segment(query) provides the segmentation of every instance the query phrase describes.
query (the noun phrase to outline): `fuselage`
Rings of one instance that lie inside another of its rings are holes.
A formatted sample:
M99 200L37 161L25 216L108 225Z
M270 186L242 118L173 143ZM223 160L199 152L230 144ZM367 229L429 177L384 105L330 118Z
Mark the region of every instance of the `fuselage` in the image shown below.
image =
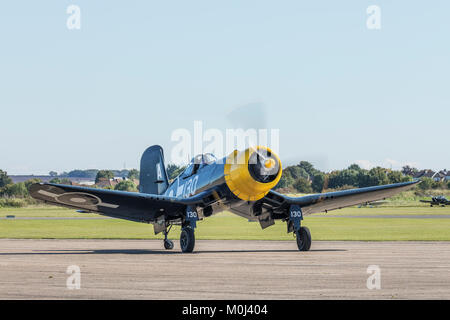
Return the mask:
M182 197L187 198L209 189L214 189L217 194L217 202L208 208L200 208L199 213L200 218L204 215L208 216L225 210L229 210L235 213L251 220L253 216L253 204L269 192L278 182L281 176L281 163L278 157L269 149L265 147L256 147L247 149L241 152L235 151L225 158L211 160L200 157L190 163L183 173L182 173L171 182L164 195L172 197ZM257 166L257 170L253 167Z

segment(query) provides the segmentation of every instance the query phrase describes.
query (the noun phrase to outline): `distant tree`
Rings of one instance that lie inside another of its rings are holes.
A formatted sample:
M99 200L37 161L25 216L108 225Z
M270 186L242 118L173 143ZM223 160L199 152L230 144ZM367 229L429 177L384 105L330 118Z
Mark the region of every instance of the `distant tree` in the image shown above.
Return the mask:
M334 191L340 191L344 190L355 189L355 186L347 185L342 185L344 186L340 186L340 187L329 190L329 192Z
M444 181L434 181L434 179L431 187L433 189L445 189L446 185Z
M296 166L290 166L285 169L285 171L287 171L294 180L295 180L301 177L309 180L310 176L306 170L298 165Z
M321 173L318 173L313 177L311 185L313 191L317 193L321 193L324 188L325 181L326 177L325 174Z
M368 170L362 169L364 170L359 171L358 174L357 178L358 182L357 187L365 187L372 186L376 185L373 183L375 183L371 177Z
M419 184L418 185L419 188L423 190L428 190L432 188L434 181L432 178L427 177L423 177L422 179L421 177L421 183Z
M97 173L95 180L95 183L98 183L100 179L104 178L109 179L115 178L114 177L114 175L112 171L110 170L99 170Z
M417 172L418 174L418 169L411 167L408 165L404 166L403 165L401 172L403 172L401 173L405 175L414 176Z
M275 187L275 189L282 188L289 188L293 187L295 180L291 175L289 172L284 170L282 173L282 175L279 182L278 183Z
M26 189L28 190L31 185L33 184L42 182L42 180L38 178L32 178L34 179L30 179L24 182Z
M55 177L59 174L58 173L54 171L50 171L49 174L51 177Z
M297 179L296 180L293 186L298 192L305 193L311 193L312 191L312 189L310 181L302 177L301 177Z
M0 170L0 188L4 187L9 184L13 183L11 178L8 176L6 171Z
M19 183L7 185L3 190L3 195L5 195L9 197L24 198L28 196L29 196L28 190L24 182L19 182Z
M169 180L171 180L175 178L185 170L186 166L178 166L174 164L169 164L166 171L168 176Z
M405 182L412 181L415 179L411 176L403 176L402 179L403 180L400 182Z
M68 173L67 176L68 177L87 178L92 178L96 177L99 171L100 170L95 169L81 170L76 169L78 170L73 170ZM62 176L61 174L60 176Z
M130 179L139 179L140 174L139 170L135 169L131 169L128 173L128 176L126 176Z
M138 190L136 185L130 180L123 180L116 185L114 189L116 190L132 192L137 192Z
M400 171L391 171L389 172L388 172L387 176L390 183L398 183L403 182L405 177L403 175Z
M61 184L71 185L72 184L71 180L67 178L63 178L62 180L61 178Z
M307 174L309 175L310 179L319 172L318 170L314 168L314 167L310 162L306 161L301 161L298 166L303 169L304 169Z
M386 173L387 169L379 167L375 167L368 171L366 170L361 170L358 174L358 178L357 176L358 182L358 187L365 187L381 185L385 184L389 184L389 180L387 175Z
M360 174L363 172L361 169L358 171L354 169L353 170L354 167L351 168L353 169L349 169L339 170L331 172L329 176L328 187L334 189L339 188L345 185L356 186L358 187Z
M129 171L128 169L124 169L122 170L112 170L112 171L114 175L114 176L119 177L128 177Z
M65 171L64 171L58 175L61 177L68 177L69 174Z
M374 167L376 168L372 168L369 172L370 177L371 175L373 182L374 180L374 185L382 185L390 183L386 173L386 169L384 168L378 167Z
M72 183L70 179L68 178L54 178L49 181L51 183L58 184L71 185Z
M358 172L362 170L360 166L356 164L351 164L348 168L349 170L353 170L358 171Z
M80 178L82 177L86 177L86 173L82 170L81 170L75 169L77 170L73 170L68 173L68 176L71 177L76 177Z
M447 188L450 189L450 180L447 185Z

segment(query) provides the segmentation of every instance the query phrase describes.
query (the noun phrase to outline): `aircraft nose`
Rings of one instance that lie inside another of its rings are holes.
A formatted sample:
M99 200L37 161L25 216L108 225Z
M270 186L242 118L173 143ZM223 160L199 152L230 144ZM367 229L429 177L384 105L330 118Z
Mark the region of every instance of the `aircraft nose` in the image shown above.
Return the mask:
M248 201L255 201L260 199L266 195L279 181L281 177L282 169L281 162L277 155L268 148L263 146L252 147L240 152L236 151L228 156L224 169L224 174L226 183L231 191L240 199Z

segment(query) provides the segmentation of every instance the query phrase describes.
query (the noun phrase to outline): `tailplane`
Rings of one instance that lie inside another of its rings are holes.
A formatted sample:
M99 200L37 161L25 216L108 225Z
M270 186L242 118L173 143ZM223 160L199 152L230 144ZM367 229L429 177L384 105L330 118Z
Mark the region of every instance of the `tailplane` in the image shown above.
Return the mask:
M140 193L155 194L163 194L168 187L168 179L167 174L165 168L164 160L164 156L162 147L158 145L154 145L146 149L143 154L141 158L140 169L140 180L139 191Z

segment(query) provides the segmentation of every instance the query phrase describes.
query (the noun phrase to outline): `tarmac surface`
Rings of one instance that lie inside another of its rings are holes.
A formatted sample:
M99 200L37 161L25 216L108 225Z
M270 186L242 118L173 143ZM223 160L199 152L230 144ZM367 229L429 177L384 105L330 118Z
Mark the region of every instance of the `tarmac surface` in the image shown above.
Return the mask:
M177 240L172 251L163 250L161 240L18 240L0 239L0 299L450 299L450 242L370 242L348 241L313 241L310 252L298 252L295 241L198 240L193 254L181 254ZM70 275L66 273L68 267L73 265L80 267L80 289L67 289L67 282ZM379 267L380 289L367 289L367 280L373 273L367 272L371 264Z

